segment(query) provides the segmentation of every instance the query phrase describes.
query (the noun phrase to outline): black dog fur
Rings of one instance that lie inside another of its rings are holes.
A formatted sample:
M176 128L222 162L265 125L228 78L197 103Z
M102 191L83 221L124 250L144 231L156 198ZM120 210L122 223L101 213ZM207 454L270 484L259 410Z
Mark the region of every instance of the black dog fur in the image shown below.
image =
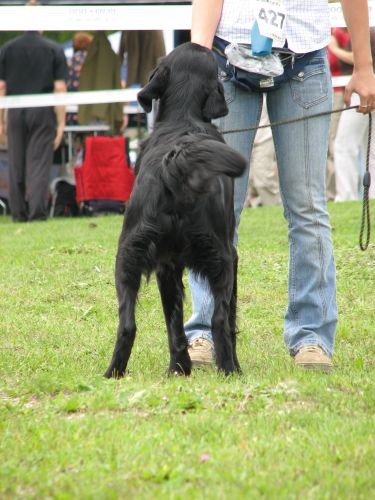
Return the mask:
M235 225L233 207L233 178L242 174L246 167L246 160L226 144L211 119L223 116L228 112L221 83L217 80L217 66L211 51L191 42L178 47L162 60L151 76L149 83L138 93L138 100L147 113L151 110L153 99L160 99L154 130L141 146L136 165L136 181L126 213L117 253L115 277L119 308L119 323L116 344L111 362L105 374L106 378L124 376L136 334L135 307L142 274L148 277L155 270L168 333L170 356L169 372L190 375L191 367L183 325L183 307L184 291L182 277L185 267L208 279L214 298L214 311L212 319L212 330L217 368L227 374L240 369L236 353L236 290L237 254L232 242Z

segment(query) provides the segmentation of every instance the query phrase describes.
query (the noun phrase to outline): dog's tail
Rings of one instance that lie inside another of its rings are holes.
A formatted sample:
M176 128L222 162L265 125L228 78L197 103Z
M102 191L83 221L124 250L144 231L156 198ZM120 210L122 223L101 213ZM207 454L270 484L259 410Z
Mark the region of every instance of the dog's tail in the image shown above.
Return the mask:
M206 134L199 136L187 136L178 142L164 157L162 163L162 177L165 184L172 192L175 192L176 188L187 187L196 192L206 192L210 191L211 182L213 177L217 175L226 175L230 177L240 177L247 167L247 161L242 155L230 147L226 144L210 138Z

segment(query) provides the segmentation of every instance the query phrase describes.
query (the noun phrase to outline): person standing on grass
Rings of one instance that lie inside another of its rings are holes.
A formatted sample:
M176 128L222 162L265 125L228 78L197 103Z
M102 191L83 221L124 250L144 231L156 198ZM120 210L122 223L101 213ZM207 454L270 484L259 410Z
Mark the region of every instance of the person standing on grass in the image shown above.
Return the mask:
M329 111L332 107L332 88L326 50L330 37L329 8L327 0L308 1L284 0L283 4L269 5L276 13L276 37L272 44L272 52L282 49L284 72L280 77L253 77L247 88L237 82L235 68L227 62L224 51L229 42L251 44L251 35L255 20L269 21L275 18L254 0L193 0L191 42L213 49L219 64L219 77L222 81L230 113L216 123L222 131L256 126L260 118L264 91L270 122L289 120ZM330 118L329 114L312 119L273 127L273 131L284 212L288 225L290 257L289 262L289 302L285 317L284 334L286 345L297 366L316 369L329 370L333 368L332 359L337 319L335 269L331 231L326 204L325 180ZM354 57L353 75L345 90L345 104L349 106L352 93L356 92L360 98L359 112L365 114L375 109L375 83L370 46L368 8L367 0L341 0L342 6L351 38ZM213 302L208 283L191 274L189 278L194 312L184 327L189 343L189 353L194 366L212 363L214 357L211 329ZM225 138L228 144L250 159L255 131L227 134ZM249 171L235 181L235 213L238 226L245 198Z
M332 28L330 43L327 48L327 54L332 78L347 75L352 75L353 65L345 63L339 56L342 51L346 52L350 46L350 37L347 28ZM332 114L331 119L329 140L327 164L326 189L327 193L327 199L332 202L335 198L336 190L334 152L334 144L339 122L343 114L339 112ZM334 87L333 92L333 111L342 109L344 105L344 93L345 87ZM339 55L337 49L341 50Z
M365 166L366 161L369 126L369 122L368 117L357 113L353 108L344 113L340 119L337 130L334 143L334 163L336 183L336 192L335 201L345 201L358 200L360 195L361 185L361 180ZM353 52L350 50L344 50L335 44L331 44L331 49L338 58L349 65L353 64ZM370 30L370 38L372 54L374 60L375 52L375 29L373 26ZM370 173L373 177L372 169L373 165L374 153L372 148L370 148ZM356 105L359 101L358 95L354 94L351 101L351 105ZM373 181L369 194L370 198L374 198L375 194L374 185Z
M48 192L50 171L53 161L53 154L60 144L63 137L65 122L65 108L58 105L55 109L50 107L10 109L7 116L7 126L9 167L9 201L13 221L20 222L46 220L48 216ZM63 50L58 44L45 38L38 31L29 31L5 44L0 50L0 95L36 94L66 91L67 64ZM0 108L0 135L5 131L5 111Z

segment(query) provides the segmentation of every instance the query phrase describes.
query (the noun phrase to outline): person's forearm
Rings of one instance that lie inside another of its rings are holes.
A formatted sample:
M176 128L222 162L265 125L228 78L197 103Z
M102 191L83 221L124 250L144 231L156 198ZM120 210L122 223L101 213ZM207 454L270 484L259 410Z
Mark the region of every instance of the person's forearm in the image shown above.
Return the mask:
M62 129L65 127L65 123L66 109L64 106L57 106L53 109L55 109L55 111L57 122L57 127L58 129Z
M2 97L6 95L6 85L5 81L0 81L0 97ZM5 110L1 108L0 109L0 125L4 125Z
M193 0L192 13L191 41L208 48L212 48L213 39L221 16L223 0Z
M56 106L55 108L55 112L57 120L57 128L59 129L63 129L65 125L65 119L66 113L65 106ZM54 84L54 92L57 93L63 93L67 92L67 89L65 81L61 80L57 80Z
M57 120L57 124L56 133L53 145L55 151L58 147L59 147L63 138L65 126L65 107L63 106L57 106L53 109L55 109L56 118Z
M354 52L348 51L339 47L330 47L331 52L343 62L347 64L353 64L354 60L353 53Z
M367 0L341 0L344 15L351 38L351 44L354 60L354 69L358 71L365 69L367 70L373 67L370 43L369 27L368 4Z

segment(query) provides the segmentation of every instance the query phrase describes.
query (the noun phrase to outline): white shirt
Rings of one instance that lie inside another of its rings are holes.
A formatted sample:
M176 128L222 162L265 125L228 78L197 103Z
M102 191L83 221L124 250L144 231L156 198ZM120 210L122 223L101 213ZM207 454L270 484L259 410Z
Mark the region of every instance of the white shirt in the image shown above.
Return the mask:
M284 0L284 4L286 15L284 34L289 49L297 53L301 53L310 52L324 47L328 45L330 34L330 18L328 0ZM255 0L224 0L222 13L216 34L219 37L229 42L244 43L248 44L251 43L251 31L255 18ZM273 42L273 46L280 47L284 45L284 43Z

